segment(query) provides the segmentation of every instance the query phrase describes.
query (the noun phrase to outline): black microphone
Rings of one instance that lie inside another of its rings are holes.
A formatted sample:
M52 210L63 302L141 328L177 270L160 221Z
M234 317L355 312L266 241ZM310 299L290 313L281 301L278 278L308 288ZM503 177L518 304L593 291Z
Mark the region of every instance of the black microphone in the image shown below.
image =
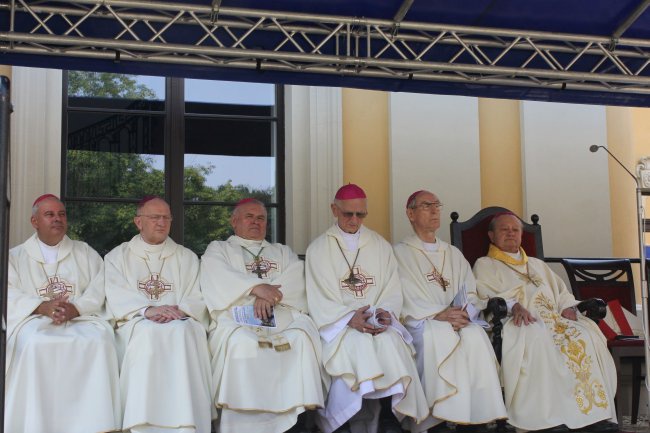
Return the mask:
M589 148L590 152L594 153L598 151L599 148L602 148L633 178L637 186L637 188L640 187L638 178L628 170L628 168L614 155L604 146L600 145L591 145Z

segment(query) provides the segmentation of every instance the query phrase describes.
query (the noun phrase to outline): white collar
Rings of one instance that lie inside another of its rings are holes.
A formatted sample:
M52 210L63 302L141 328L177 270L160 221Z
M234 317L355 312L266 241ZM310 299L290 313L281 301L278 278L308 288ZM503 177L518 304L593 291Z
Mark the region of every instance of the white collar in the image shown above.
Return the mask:
M519 260L521 260L522 257L520 249L519 251L518 249L517 253L512 253L504 251L506 254L514 259Z
M166 240L159 244L150 244L145 241L142 236L138 236L137 241L142 249L146 253L147 258L154 259L158 259L161 255L164 248L166 244Z
M361 233L361 226L356 233L349 233L345 232L339 227L337 222L336 226L340 233L345 243L348 250L351 251L357 251Z
M45 262L45 264L51 264L57 262L58 253L60 248L61 242L53 246L48 245L43 242L38 238L37 239L38 243Z
M233 235L234 237L241 246L248 247L261 247L264 240L254 240L246 239L236 235Z
M431 243L422 241L422 244L425 251L430 252L435 252L439 250L440 243L436 241L437 242Z

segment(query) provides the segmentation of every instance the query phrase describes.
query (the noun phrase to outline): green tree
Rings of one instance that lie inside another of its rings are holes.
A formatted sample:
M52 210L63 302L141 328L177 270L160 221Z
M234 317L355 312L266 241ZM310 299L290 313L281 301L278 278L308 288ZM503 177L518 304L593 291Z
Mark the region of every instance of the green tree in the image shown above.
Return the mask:
M101 72L70 71L68 75L68 92L69 96L85 97L106 97L134 99L153 99L157 96L154 91L145 85L139 84L130 76L126 75Z

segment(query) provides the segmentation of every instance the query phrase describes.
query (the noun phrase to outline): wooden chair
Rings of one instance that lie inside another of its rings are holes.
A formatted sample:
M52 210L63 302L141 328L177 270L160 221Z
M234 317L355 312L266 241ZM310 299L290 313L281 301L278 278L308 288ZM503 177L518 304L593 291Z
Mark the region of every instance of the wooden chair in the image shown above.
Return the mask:
M618 299L623 307L636 315L635 289L631 265L629 259L603 259L589 260L563 259L562 263L567 273L575 297L580 300L595 297L601 298L606 302ZM621 382L621 363L628 363L632 365L632 409L631 424L637 423L641 385L645 377L641 374L644 361L644 340L640 339L634 340L614 340L608 341L608 347L615 362L619 389ZM620 404L617 404L617 417L621 423Z
M462 222L458 222L459 214L452 211L451 216L452 221L450 226L451 234L451 244L455 246L461 250L472 267L477 259L486 255L490 244L488 233L488 226L495 214L512 212L504 207L488 207L481 210L468 220ZM531 217L532 225L523 221L522 246L528 256L535 257L543 260L544 256L542 243L541 226L538 224L539 218L535 213Z

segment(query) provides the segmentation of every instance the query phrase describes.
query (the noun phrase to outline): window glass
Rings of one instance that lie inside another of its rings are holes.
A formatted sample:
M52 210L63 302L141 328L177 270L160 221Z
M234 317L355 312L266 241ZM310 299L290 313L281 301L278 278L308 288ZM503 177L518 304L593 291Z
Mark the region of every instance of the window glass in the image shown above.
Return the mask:
M194 79L185 79L185 98L186 102L206 102L212 104L223 104L265 106L273 106L275 103L275 86L271 84L204 80Z
M69 225L68 234L72 239L82 240L90 244L99 254L103 256L120 243L129 240L138 232L133 222L136 210L136 203L75 202L68 201L66 205Z
M215 240L224 240L233 234L230 219L233 207L229 206L207 205L186 205L184 218L185 222L184 229L184 245L200 255L204 253L209 243ZM270 242L277 242L277 210L274 208L267 208L268 213L267 226L267 234L266 239Z
M233 189L246 196L262 196L265 203L275 202L277 198L275 185L276 173L276 162L274 157L248 157L234 156L185 154L185 200L201 200L224 201L224 190ZM205 192L204 197L215 197L211 199L200 198L199 191ZM203 186L203 190L197 190L198 186Z
M97 72L71 71L68 74L68 106L73 107L86 107L128 110L144 110L163 111L165 106L165 77L137 76Z
M160 194L164 192L164 140L163 136L164 118L158 115L136 115L117 113L94 113L73 111L68 114L68 125L66 185L66 195L76 197L135 198L154 193Z
M106 152L164 154L164 117L160 115L137 115L125 113L107 113L73 112L68 117L68 149L75 150L88 150Z
M70 150L68 153L66 178L67 188L66 195L81 198L127 198L136 199L149 194L164 195L164 184L163 155L143 155L128 153L117 153L75 150Z
M269 121L254 121L217 118L193 118L186 115L185 132L185 145L186 153L200 154L254 156L274 156L273 135L274 131L273 122Z
M278 124L275 85L155 77L72 71L67 73L67 109L63 117L66 134L62 195L69 208L71 235L87 242L102 253L131 238L137 231L133 223L135 205L143 196L153 194L168 199L174 215L171 236L200 255L211 240L226 239L231 233L229 218L232 206L243 197L256 197L269 206L268 240L278 241L278 208L283 209L279 199L282 195L277 182L284 163L278 159ZM178 85L185 86L185 100L178 91L167 95L165 88ZM170 153L180 156L169 159Z

